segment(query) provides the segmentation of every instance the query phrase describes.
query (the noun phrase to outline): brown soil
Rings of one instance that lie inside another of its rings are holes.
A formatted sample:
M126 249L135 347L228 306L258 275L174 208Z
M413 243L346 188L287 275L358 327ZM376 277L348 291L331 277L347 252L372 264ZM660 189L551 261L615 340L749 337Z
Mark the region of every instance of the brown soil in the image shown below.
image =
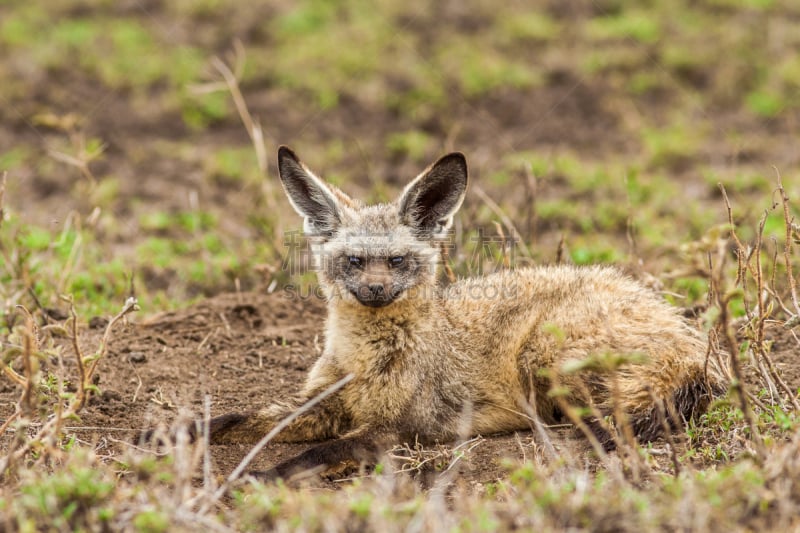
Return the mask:
M313 297L304 299L281 292L271 294L245 292L217 296L181 311L165 313L143 322L132 321L116 328L106 359L101 362L98 372L101 395L92 398L73 431L80 440L110 447L117 452L135 437L137 431L173 421L181 410L187 410L196 417L202 416L205 396L210 399L212 416L234 411L253 409L296 392L301 386L305 375L321 350L324 303ZM504 475L503 459L521 460L536 453L533 435L530 431L516 434L486 437L468 456L459 474L464 481L473 484L491 483ZM788 384L795 389L800 386L800 362L796 357L797 343L793 337L776 328L774 334L773 359ZM246 445L212 446L212 458L218 475L228 475L250 450ZM250 469L262 470L305 449L307 444L270 443L259 455ZM557 449L586 449L586 443L566 429L551 432ZM93 321L94 327L86 328L81 336L82 349L88 354L96 347L104 329L102 321ZM0 395L0 419L11 413L20 391L6 384ZM64 360L69 374L71 357Z

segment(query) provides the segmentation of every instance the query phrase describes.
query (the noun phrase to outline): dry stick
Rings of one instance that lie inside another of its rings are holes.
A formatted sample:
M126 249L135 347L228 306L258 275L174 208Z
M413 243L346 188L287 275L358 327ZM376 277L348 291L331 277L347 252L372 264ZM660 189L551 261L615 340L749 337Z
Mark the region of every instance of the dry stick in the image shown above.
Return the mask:
M86 375L86 370L84 362L84 358L78 342L77 324L78 320L74 304L69 298L70 328L69 339L72 345L73 352L75 356L79 374L79 386L77 394L77 400L76 405L81 406L84 404L86 391L85 386L87 380Z
M800 303L798 303L798 299L795 279L793 274L791 258L792 244L792 223L794 218L790 216L789 205L789 199L784 188L779 174L778 177L778 191L780 192L784 218L785 230L786 230L784 248L784 258L787 274L792 302L795 308L796 316L800 316Z
M241 120L250 138L255 151L260 172L264 177L268 177L268 162L262 125L257 121L253 120L239 86L239 80L243 74L245 63L245 48L238 39L233 41L235 61L235 71L231 71L227 64L218 57L213 57L211 61L215 69L222 75L225 85L230 93ZM263 179L262 184L263 198L268 208L274 210L275 206L272 191L272 187L269 180ZM216 91L220 89L219 84L207 84L206 88L201 87L196 89L200 92L207 91ZM280 227L276 227L276 234L280 233Z
M757 298L757 314L754 318L756 322L754 331L755 337L755 349L750 352L756 355L757 365L761 371L763 380L769 390L773 393L777 392L777 388L769 372L763 368L763 363L767 361L767 366L773 369L772 375L777 376L773 366L768 361L769 357L765 348L765 337L764 330L766 319L769 318L768 302L766 301L767 295L764 287L763 270L761 260L761 251L763 243L763 233L768 213L765 211L763 216L759 222L758 231L756 235L756 244L754 250L756 278Z
M89 366L87 379L91 379L99 363L104 357L107 351L113 326L119 321L125 318L128 314L139 310L138 300L133 296L127 298L122 311L112 318L107 325L102 338L98 352L94 359Z
M587 439L602 462L606 463L608 455L595 434L586 424L582 418L576 414L574 407L567 402L561 394L554 394L554 398L561 412L566 414L570 420L581 432ZM561 388L560 381L556 372L553 372L550 377L552 383L551 390L558 390ZM602 421L602 416L596 419L605 426L603 428L614 438L611 431Z
M763 461L766 454L764 444L757 426L754 414L747 400L747 395L744 389L743 375L738 356L737 346L730 328L726 301L720 301L721 315L721 324L728 347L730 351L730 360L735 380L734 387L740 402L740 407L744 415L751 432L751 437L755 443L759 461Z
M763 356L770 374L775 381L788 397L793 407L796 411L800 412L800 405L796 393L791 388L783 379L778 372L768 354L765 352Z
M562 234L557 245L555 263L560 265L563 261L563 257L565 248L565 236Z
M766 321L769 317L770 312L767 308L766 295L763 285L760 249L761 251L764 227L766 222L767 212L759 223L756 245L756 270L759 275L757 282L759 292L758 296L759 308L756 338L756 347L759 363L766 363L768 372L765 380L770 390L776 390L775 381L790 400L794 409L800 412L800 404L795 393L782 378L775 367L765 346L766 342L764 330ZM791 229L791 222L788 218L788 201L782 186L779 181L779 187L784 207L784 222L789 224L789 232ZM794 282L791 272L791 262L788 255L785 255L787 274L791 288ZM790 237L786 244L791 252ZM797 297L793 293L793 298Z
M722 183L717 183L723 197L726 206L731 236L734 240L740 253L744 253L748 250L741 241L735 231L735 225L732 212L732 208L725 189ZM755 271L754 273L750 264L750 258L752 254L752 249L749 254L744 254L747 256L744 265L746 269L750 271L754 278L756 277Z
M445 497L447 488L451 486L460 469L453 468L459 463L463 457L484 441L480 435L471 439L465 440L460 443L451 450L452 457L444 471L441 475L437 477L429 494L429 498L434 501ZM459 448L466 448L460 452Z
M88 164L90 160L86 156L80 157L76 157L54 150L48 150L48 154L54 159L56 160L78 168L81 173L87 180L91 186L96 186L97 181L93 174L89 168ZM105 145L102 145L100 151L105 150Z
M7 430L11 423L19 417L21 411L17 411L10 415L5 422L1 425L0 426L0 435L1 435Z
M209 394L204 394L204 414L202 432L203 462L203 487L208 491L212 486L210 443L210 432L209 432L211 416L211 398Z
M22 394L20 400L20 410L27 416L34 412L33 402L34 370L33 358L35 357L34 352L38 352L38 341L36 333L36 325L32 315L24 306L16 306L26 314L26 327L23 334L23 350L22 355L25 381Z
M4 198L7 180L8 172L4 171L0 180L0 227L2 226L4 219L5 214L4 207Z
M760 408L762 411L767 412L770 410L770 406L768 406L755 395L748 391L745 392L750 403Z
M760 277L758 280L759 294L759 313L756 334L756 349L758 365L764 375L764 381L771 392L775 393L779 390L775 385L775 381L779 384L784 393L789 397L795 409L800 410L800 406L795 395L783 380L774 365L767 349L765 348L766 344L764 329L766 322L769 318L770 312L767 308L766 294L767 292L763 286L763 281ZM762 237L767 217L766 211L758 229L758 234L756 243L758 272L761 272L761 258ZM773 274L776 269L776 263L773 263ZM767 366L767 371L764 370L764 362Z
M494 222L495 227L501 242L501 250L502 264L504 269L510 268L511 264L509 255L510 247L512 246L513 240L505 235L502 226L499 222L495 221Z
M789 318L783 324L784 328L790 329L800 324L800 317L787 307L780 295L775 289L777 286L776 280L778 268L778 255L780 246L776 237L771 235L771 239L774 245L774 251L772 259L772 273L770 283L768 289L771 295ZM791 226L788 231L791 239ZM791 260L787 263L791 268ZM784 259L785 257L785 249L784 251ZM787 215L784 212L784 217ZM793 276L790 285L793 280Z
M676 446L671 427L667 419L667 414L666 409L667 401L665 400L659 401L652 389L648 385L647 391L652 400L661 424L664 437L670 450L670 455L674 470L673 474L675 478L679 477L681 469L679 459L678 459Z
M762 461L766 454L765 447L756 423L755 417L749 404L744 386L743 374L738 355L738 347L731 329L728 310L729 298L720 294L719 287L716 287L715 292L718 306L720 310L719 325L726 342L729 352L729 359L733 373L734 381L732 385L735 390L739 400L741 410L750 429L752 439L756 447L757 460ZM716 284L720 281L713 276L709 282Z
M64 384L66 373L64 367L64 363L62 351L60 348L57 352L58 368L59 370L57 380L57 392L59 400L55 402L54 419L58 421L50 435L51 439L53 435L60 435L63 428L63 424L66 420L63 416L64 404L60 399L65 397L65 388ZM42 458L47 457L43 453Z
M528 388L530 391L528 398L523 397L518 399L518 403L522 406L526 413L532 421L537 433L543 444L551 460L555 460L558 456L554 446L538 414L536 394L536 388L533 381L533 376L531 372L527 372L528 378Z
M783 305L778 295L774 290L776 286L777 268L778 259L777 261L778 251L778 242L774 235L770 237L774 246L771 263L772 265L770 280L767 286L770 291L770 293L780 304L783 308Z
M620 456L623 460L623 464L630 470L636 483L640 482L641 478L641 472L646 466L641 455L638 452L638 445L628 416L622 407L621 395L617 371L618 370L614 369L611 376L612 388L612 397L614 418L625 447L620 449L621 453ZM627 457L632 457L631 466L625 465Z
M532 257L531 253L527 246L523 241L520 233L509 217L504 212L497 203L493 201L481 187L475 186L473 189L478 196L485 202L492 212L501 219L503 223L512 233L512 237L517 240L524 253L528 258Z
M222 533L234 533L237 531L219 523L208 517L194 513L183 508L178 508L175 513L175 517L181 522L191 526L190 530L201 531L210 531Z
M538 185L538 181L536 176L533 172L530 165L524 165L523 171L525 178L524 184L525 188L526 224L526 236L527 242L533 243L536 239L536 225L537 219L536 200L536 196Z
M431 501L441 500L445 495L447 488L452 485L453 479L458 473L458 469L453 468L458 464L465 453L468 453L483 441L482 437L478 436L470 439L471 423L473 419L473 406L471 402L467 402L463 407L459 422L459 444L451 449L451 457L447 467L442 475L438 476L433 485L430 492ZM467 452L459 453L459 449L463 447L467 448Z
M276 435L300 416L308 411L325 399L339 390L352 380L355 377L353 373L347 375L304 404L279 423L257 443L228 477L224 483L220 486L209 501L205 502L201 508L200 512L205 513L211 505L215 504L229 489L231 484L239 478L255 457Z
M712 354L713 352L718 369L728 381L732 380L728 367L724 362L720 353L718 339L713 328L709 331L706 352L704 363L704 379L705 383L709 383L708 374L708 369ZM707 297L707 307L712 307L715 300L715 287L713 283L709 283L709 287ZM711 251L707 251L707 256L709 277L713 276L713 264Z
M70 230L74 219L74 231L75 237L68 256L61 270L57 284L57 289L58 293L62 293L66 291L66 287L68 280L79 261L83 238L81 228L80 219L78 213L73 211L68 218L68 222L65 226L62 232L62 240Z
M231 70L220 58L215 56L211 61L213 66L222 76L234 101L235 105L256 152L259 168L262 173L266 175L267 167L267 157L263 139L263 131L259 123L255 122L250 114L243 96L239 87L237 76ZM237 59L244 57L244 50L239 41L234 41Z
M444 241L440 243L440 256L444 271L450 283L455 283L457 280L457 278L449 263L449 251L447 246Z
M624 178L626 189L626 208L627 212L626 223L626 238L628 245L629 261L631 261L635 258L638 258L638 252L635 234L635 227L633 219L633 208L631 198L630 189L628 186L628 178L626 174Z
M4 361L0 360L0 368L7 377L17 384L21 386L26 386L26 382L25 378L18 373L12 368L5 363Z
M777 382L778 386L789 399L793 407L796 411L800 411L800 404L796 394L780 375L775 366L768 351L765 347L766 342L764 333L764 329L766 321L769 317L769 312L765 309L766 305L762 305L759 315L757 347L759 358L759 363L766 363L767 367L767 375L771 376L771 380L766 381L771 390L777 390L774 382ZM787 274L790 278L790 286L793 281L790 271L791 267L791 263L786 256L787 264ZM766 217L766 212L765 216L759 227L759 232L758 241L760 242ZM773 266L773 277L777 267ZM760 264L760 256L756 259ZM786 217L786 211L783 216ZM782 192L782 196L786 193ZM782 185L779 190L782 190Z
M730 381L734 378L733 377L730 371L729 366L724 360L722 356L722 351L720 348L719 336L717 330L713 328L709 330L708 335L707 360L709 357L708 353L713 353L715 357L715 361L718 367L717 370L720 371L724 378ZM703 376L708 380L707 379L707 375Z
M732 384L740 401L740 406L747 423L750 427L753 438L757 440L759 451L764 448L758 433L754 418L747 401L748 395L743 386L743 377L738 358L738 346L730 329L728 313L728 298L721 293L721 280L725 255L720 254L719 266L715 268L710 251L707 257L709 264L709 278L710 294L713 294L720 311L717 326L723 335L728 346L730 365L733 372ZM731 236L737 244L737 285L740 281L744 286L745 274L747 267L742 258L746 249L735 233L735 226L733 221L732 208L723 185L718 184L723 196L727 210Z
M4 198L7 180L8 172L4 171L0 180L0 227L1 229L5 218L4 202ZM5 263L10 274L13 270L12 263L1 242L0 245L0 255Z

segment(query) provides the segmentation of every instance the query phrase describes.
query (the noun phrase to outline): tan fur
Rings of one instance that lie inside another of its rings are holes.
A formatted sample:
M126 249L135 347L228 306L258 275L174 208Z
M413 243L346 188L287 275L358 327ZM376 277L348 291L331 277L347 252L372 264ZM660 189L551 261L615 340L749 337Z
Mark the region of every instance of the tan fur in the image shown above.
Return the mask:
M227 415L212 422L212 442L255 442L299 405L351 372L355 377L343 389L291 425L277 439L288 441L309 441L343 437L346 444L334 448L317 447L277 471L282 476L296 468L344 460L342 448L370 455L373 439L449 441L463 433L486 434L531 428L524 403L534 401L537 414L548 423L560 417L555 402L548 394L551 382L540 370L557 371L561 385L569 387L571 404L594 405L604 416L613 413L610 380L615 378L623 405L638 435L647 439L655 437L661 428L651 395L672 405L680 416L689 417L704 409L712 395L725 390L717 368L706 364L706 340L657 295L612 267L554 266L519 269L461 281L446 288L437 286L435 238L445 229L460 204L466 184L466 167L459 153L442 159L418 177L395 203L365 207L315 178L288 149L281 149L281 177L294 206L306 217L306 231L320 235L315 245L320 256L319 279L329 299L324 351L310 372L303 390L295 399L246 415ZM643 354L644 362L622 366L615 374L559 373L565 363L604 353ZM395 274L402 291L388 304L360 301L352 289L380 285L388 292ZM315 199L335 197L333 213L303 201L309 184L327 188L313 193ZM406 271L380 266L396 254L406 258ZM436 217L424 217L421 210L435 210ZM455 181L452 193L444 184Z

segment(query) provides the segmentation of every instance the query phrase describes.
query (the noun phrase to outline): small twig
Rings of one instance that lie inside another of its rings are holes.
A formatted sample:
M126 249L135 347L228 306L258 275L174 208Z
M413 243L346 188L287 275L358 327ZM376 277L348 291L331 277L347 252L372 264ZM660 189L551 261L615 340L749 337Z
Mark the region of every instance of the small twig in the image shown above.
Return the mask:
M565 236L562 234L559 239L559 241L557 245L555 261L556 264L561 264L564 258L565 244Z
M128 357L127 360L128 364L131 368L133 373L137 380L137 386L132 397L131 403L135 403L137 401L138 395L140 391L143 386L143 382L139 373L134 365Z
M478 196L485 202L492 212L499 217L505 226L510 230L512 237L521 248L523 252L528 258L532 258L531 253L527 246L524 242L519 231L508 216L504 212L496 202L489 197L487 193L479 186L475 186L473 189Z
M219 312L219 316L223 323L227 333L228 337L232 337L233 335L231 327L229 322L224 312Z
M758 461L763 461L766 454L766 450L758 428L754 413L750 407L744 385L744 378L739 359L738 346L731 330L729 314L729 296L722 296L718 287L715 290L719 310L720 308L719 327L728 347L730 365L733 372L734 381L732 385L737 395L741 409L751 433L751 438L755 444ZM719 280L712 278L711 283L717 284Z
M263 139L263 132L260 124L254 121L248 109L244 98L239 87L238 77L242 72L234 73L218 56L212 58L211 62L214 67L222 76L232 97L238 113L249 136L256 152L259 168L264 176L267 172L267 157ZM235 53L237 60L237 64L244 64L244 48L241 44L241 41L234 41Z
M537 214L536 205L538 184L538 180L531 168L530 164L525 164L523 170L525 179L523 183L525 190L526 224L526 237L527 241L533 243L536 239L536 234Z
M791 258L792 250L792 223L794 218L790 216L789 205L789 199L783 186L780 174L778 174L778 190L780 194L783 211L785 230L784 257L787 278L792 302L795 309L795 316L800 316L800 305L798 298L795 279L793 273Z
M610 377L611 385L611 394L613 415L616 427L619 428L619 433L625 446L618 449L622 452L620 456L624 466L627 458L631 458L630 466L625 465L632 475L634 483L640 483L642 469L646 468L642 457L638 452L638 443L635 437L632 425L626 412L623 408L622 396L619 384L618 372L613 370Z
M128 314L140 310L137 299L131 296L127 298L122 310L110 320L106 328L100 343L100 347L89 368L87 378L90 379L99 363L106 355L112 331L117 322L126 318Z
M210 430L209 432L211 416L211 399L209 394L204 394L204 414L202 426L203 465L203 486L207 491L211 491L213 487L213 481L211 473L210 437Z
M7 430L11 423L19 417L20 413L20 411L15 411L12 415L11 414L1 426L0 424L0 435L2 435Z
M513 246L513 239L506 236L502 226L499 222L495 221L494 220L494 224L500 238L501 246L501 250L502 264L503 268L507 269L511 267L510 254L511 247Z
M666 408L667 402L666 400L659 401L652 389L648 387L648 392L650 395L657 412L662 428L663 434L669 448L670 456L673 466L673 473L675 478L679 477L681 470L680 463L678 458L676 446L672 430L668 421L667 418Z
M630 189L628 186L628 177L627 174L624 178L626 189L627 214L626 221L626 238L629 250L629 259L638 258L638 251L635 233L635 227L633 213L633 207L631 199Z
M6 187L8 172L5 170L2 174L2 178L0 178L0 226L1 228L5 217L4 204L4 199Z
M211 337L217 333L218 329L218 328L213 329L215 330L210 330L202 340L198 346L197 349L198 353L202 349Z
M78 342L77 324L78 320L74 304L71 297L68 299L70 316L69 323L69 339L72 345L73 352L75 356L79 374L79 385L77 395L76 406L82 406L85 400L87 378L83 355Z
M519 402L532 422L532 424L548 455L550 460L556 460L558 455L550 437L547 432L545 426L541 421L536 408L536 390L531 382L530 387L531 392L530 397ZM529 377L529 382L533 379Z
M554 394L553 397L562 413L566 414L572 423L584 436L588 440L601 462L606 463L608 459L608 455L596 435L586 424L582 417L577 414L575 407L569 404L562 394ZM560 381L557 372L551 372L551 381L552 383L551 390L557 391L561 389ZM598 423L604 425L604 430L613 438L612 432L607 427L601 417L597 419Z
M26 314L26 326L23 332L23 347L22 354L24 377L23 391L20 398L20 410L27 416L34 412L33 398L34 376L34 361L35 353L38 352L38 342L36 325L32 315L24 306L16 306Z
M455 283L457 280L457 278L449 263L449 253L447 245L444 241L440 243L440 256L444 271L450 283Z
M232 484L239 478L257 455L273 438L300 416L307 412L322 401L342 388L354 378L354 374L349 374L344 377L301 406L291 414L276 425L256 444L212 496L201 508L201 513L205 513L211 505L215 504L229 489Z
M77 144L78 151L78 155L74 156L54 150L48 150L48 154L54 159L72 166L76 167L87 180L92 187L96 186L97 180L89 167L89 163L103 153L106 148L106 144L101 144L94 153L86 150L85 142L82 136L72 136L73 145Z
M27 385L25 378L18 373L4 362L0 359L0 368L3 372L8 377L14 382L19 385L23 387Z
M67 223L61 233L61 242L64 241L74 225L74 233L75 237L66 260L60 271L57 285L56 285L58 293L62 293L66 292L67 283L79 259L83 242L83 237L80 220L78 213L73 211L67 218Z

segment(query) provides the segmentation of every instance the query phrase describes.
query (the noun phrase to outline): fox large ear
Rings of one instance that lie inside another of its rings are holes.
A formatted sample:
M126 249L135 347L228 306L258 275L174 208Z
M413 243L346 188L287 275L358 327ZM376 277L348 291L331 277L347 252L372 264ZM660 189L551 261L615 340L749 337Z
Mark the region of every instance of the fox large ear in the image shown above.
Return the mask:
M442 157L422 173L405 188L399 200L399 212L403 222L415 228L420 236L426 238L441 236L450 226L454 215L461 205L465 197L468 178L466 159L462 153L456 152Z
M304 232L309 235L330 236L336 229L341 221L341 204L329 187L302 164L296 154L286 146L280 146L278 153L278 165L280 178L285 191L293 207L304 219Z

